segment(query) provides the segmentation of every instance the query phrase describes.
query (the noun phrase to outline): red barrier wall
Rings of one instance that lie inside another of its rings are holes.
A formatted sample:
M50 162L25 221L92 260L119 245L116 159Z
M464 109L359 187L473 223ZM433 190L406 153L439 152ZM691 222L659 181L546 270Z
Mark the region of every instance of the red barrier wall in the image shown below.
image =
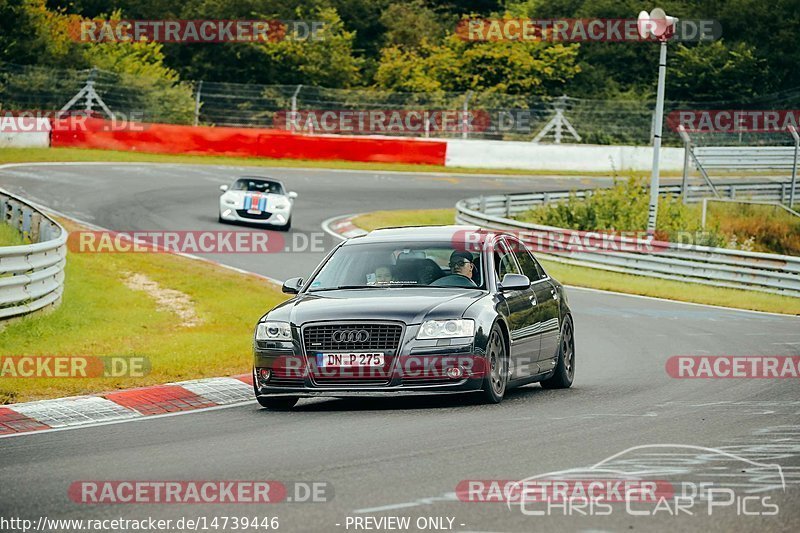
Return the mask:
M138 132L130 128L114 132L111 123L100 119L86 119L85 127L69 129L54 123L51 139L51 147L73 147L160 153L241 156L319 160L334 160L445 165L446 142L415 139L382 138L350 136L307 136L276 130L247 128L205 127L159 124L141 124Z

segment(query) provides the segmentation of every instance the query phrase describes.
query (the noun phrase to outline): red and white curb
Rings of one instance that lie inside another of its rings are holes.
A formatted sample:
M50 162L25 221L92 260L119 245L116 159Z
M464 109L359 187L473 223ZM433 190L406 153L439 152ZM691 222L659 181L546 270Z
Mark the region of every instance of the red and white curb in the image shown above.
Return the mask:
M104 393L97 395L72 397L37 401L0 406L0 438L26 433L130 420L157 415L164 415L238 404L253 401L252 375L246 374L237 376L202 379Z
M351 214L334 217L326 220L322 224L322 229L330 235L338 239L343 240L368 234L367 231L354 225L352 221L360 214Z

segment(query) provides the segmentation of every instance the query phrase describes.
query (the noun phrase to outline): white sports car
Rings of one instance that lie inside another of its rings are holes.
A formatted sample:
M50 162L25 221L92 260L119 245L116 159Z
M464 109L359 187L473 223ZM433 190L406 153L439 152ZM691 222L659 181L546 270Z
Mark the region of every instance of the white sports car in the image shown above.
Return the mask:
M223 192L219 200L219 222L241 222L268 226L272 226L281 231L288 231L291 226L291 218L294 201L298 193L291 191L287 192L283 184L279 181L261 177L244 177L238 178L231 186L223 185L219 188Z

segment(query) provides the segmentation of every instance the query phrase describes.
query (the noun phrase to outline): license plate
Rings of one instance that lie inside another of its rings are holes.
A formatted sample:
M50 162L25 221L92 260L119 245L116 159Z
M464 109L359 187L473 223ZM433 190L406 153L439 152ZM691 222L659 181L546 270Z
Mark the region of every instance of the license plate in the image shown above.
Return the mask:
M384 367L384 353L375 353L357 352L355 353L323 353L317 354L317 364L319 368L336 367Z
M259 215L263 212L257 209L248 209L247 212L248 214Z

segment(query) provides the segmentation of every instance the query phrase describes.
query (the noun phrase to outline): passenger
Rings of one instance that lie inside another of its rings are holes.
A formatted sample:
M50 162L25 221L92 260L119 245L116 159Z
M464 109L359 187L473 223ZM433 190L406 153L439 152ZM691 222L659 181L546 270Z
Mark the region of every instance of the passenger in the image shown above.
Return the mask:
M380 266L375 269L375 280L376 284L387 284L393 281L392 272L390 266Z

